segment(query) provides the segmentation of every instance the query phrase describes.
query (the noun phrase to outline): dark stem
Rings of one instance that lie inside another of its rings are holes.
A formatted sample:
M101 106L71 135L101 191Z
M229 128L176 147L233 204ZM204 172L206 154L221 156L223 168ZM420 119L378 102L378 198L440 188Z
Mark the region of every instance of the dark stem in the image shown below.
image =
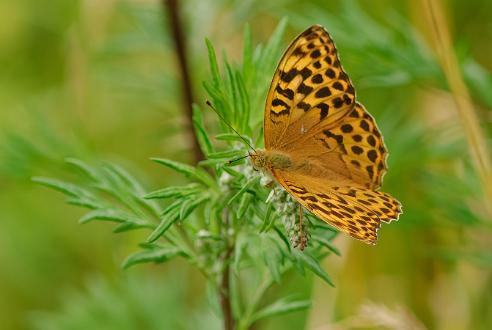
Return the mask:
M223 260L224 262L223 270L220 286L220 303L223 316L223 320L224 330L233 330L235 325L232 311L231 300L230 293L231 295L230 280L230 264L229 260L233 252L233 248L231 245L226 252Z
M169 26L175 46L176 54L178 59L181 76L183 105L187 123L188 134L192 137L192 147L195 163L205 158L203 153L200 148L198 140L193 128L193 112L192 105L194 100L193 95L190 73L186 52L186 45L183 36L182 24L179 13L178 0L162 0L165 11L167 11L169 20Z

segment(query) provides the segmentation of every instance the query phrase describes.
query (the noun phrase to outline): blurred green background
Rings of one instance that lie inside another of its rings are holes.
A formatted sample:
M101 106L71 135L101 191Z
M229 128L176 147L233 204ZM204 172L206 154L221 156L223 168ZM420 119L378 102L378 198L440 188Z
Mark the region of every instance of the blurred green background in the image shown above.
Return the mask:
M150 162L148 157L157 156L193 163L180 94L180 78L166 11L158 0L32 0L0 1L0 323L0 329L219 329L218 311L209 305L206 283L200 274L180 260L161 266L144 265L122 271L119 264L146 237L137 233L113 235L108 224L77 225L82 210L64 204L61 195L30 182L33 175L70 176L63 159L74 156L94 163L105 159L123 165L145 183L149 191L182 180L168 175ZM379 244L373 248L340 236L335 241L343 256L331 256L322 263L335 282L335 289L313 277L293 278L280 289L286 294L312 295L314 308L261 323L260 329L340 329L365 328L492 329L492 219L488 216L480 188L481 183L471 163L466 138L443 73L437 63L421 1L390 1L188 0L180 3L196 101L203 104L206 96L201 84L209 75L204 38L208 38L234 62L240 62L243 27L249 22L255 42L265 42L282 16L290 19L285 44L310 25L324 24L337 44L343 64L355 84L359 99L376 118L390 150L389 169L383 188L402 201L405 213L397 223L381 228ZM483 0L443 1L459 63L473 99L475 111L487 136L491 134L492 82L492 2ZM208 123L215 124L215 116L207 113Z

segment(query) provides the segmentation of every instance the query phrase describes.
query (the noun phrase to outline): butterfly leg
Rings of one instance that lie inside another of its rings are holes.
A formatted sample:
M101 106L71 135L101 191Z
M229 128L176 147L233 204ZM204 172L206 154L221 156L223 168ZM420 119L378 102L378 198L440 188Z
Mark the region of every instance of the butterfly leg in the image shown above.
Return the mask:
M303 231L303 211L302 206L303 205L299 204L299 223L298 242L297 247L302 251L304 250L307 245L307 240L305 235Z

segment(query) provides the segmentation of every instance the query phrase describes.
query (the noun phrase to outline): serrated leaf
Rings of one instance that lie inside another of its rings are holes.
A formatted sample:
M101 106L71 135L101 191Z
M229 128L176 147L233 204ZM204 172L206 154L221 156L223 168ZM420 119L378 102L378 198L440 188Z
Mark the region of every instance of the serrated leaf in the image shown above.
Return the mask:
M157 158L151 158L154 162L158 163L183 174L187 177L201 182L207 186L211 187L215 186L215 182L211 176L206 172L200 168L196 168L186 164L181 163L167 159Z
M125 260L122 266L125 269L135 264L152 262L157 263L161 263L167 261L172 258L180 255L184 256L185 255L182 251L175 247L167 247L163 248L142 251L131 255Z
M267 318L283 314L309 309L312 305L311 301L307 300L290 301L287 299L283 298L269 305L254 313L252 317L251 322L257 321L261 319Z

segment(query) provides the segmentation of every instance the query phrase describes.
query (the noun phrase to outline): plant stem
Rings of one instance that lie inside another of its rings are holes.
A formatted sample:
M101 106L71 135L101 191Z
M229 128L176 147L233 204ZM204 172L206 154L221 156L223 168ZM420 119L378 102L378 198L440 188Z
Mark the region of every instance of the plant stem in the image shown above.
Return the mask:
M227 250L225 255L223 259L224 263L219 291L220 297L220 303L223 316L223 320L224 330L233 330L235 325L232 311L231 300L230 294L231 296L230 275L230 264L229 259L233 252L233 246L230 246Z
M182 24L179 13L178 0L162 0L165 11L167 11L169 20L169 26L175 46L176 53L179 64L179 68L181 75L183 105L186 119L187 121L187 127L189 136L192 137L192 149L195 163L205 158L198 141L193 128L193 110L192 105L194 100L188 61L186 53L186 44L183 35Z

